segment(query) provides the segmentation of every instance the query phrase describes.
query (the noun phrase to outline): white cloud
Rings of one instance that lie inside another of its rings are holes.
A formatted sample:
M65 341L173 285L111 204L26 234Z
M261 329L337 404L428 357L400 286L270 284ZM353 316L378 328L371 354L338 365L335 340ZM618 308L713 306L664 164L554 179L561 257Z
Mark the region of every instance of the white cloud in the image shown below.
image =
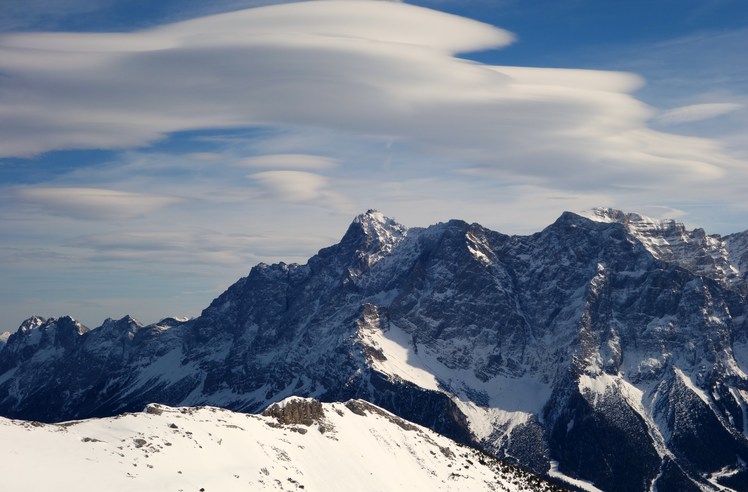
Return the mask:
M403 141L424 151L471 164L472 168L547 179L561 188L622 177L629 181L648 182L676 171L680 180L702 180L721 176L723 167L734 163L717 142L657 132L646 127L653 111L629 94L643 83L635 74L600 71L488 66L455 58L454 53L504 46L514 38L506 31L471 20L405 4L366 1L348 2L323 1L270 6L210 16L133 33L25 33L0 36L0 67L6 75L0 85L0 152L6 155L31 155L48 150L72 148L123 148L146 145L171 132L196 129L258 126L328 128L334 131ZM297 159L285 169L311 170ZM633 167L633 172L620 172L623 165Z
M53 215L57 215L86 220L108 220L129 219L142 217L158 209L181 202L183 199L171 196L128 192L106 189L71 187L29 187L17 188L13 193L14 197L21 202L40 207L46 212Z
M700 121L718 117L738 110L743 108L743 105L735 103L704 103L684 106L668 110L656 116L655 121L664 125L675 125Z
M301 171L285 170L280 171L268 171L251 174L248 177L261 184L264 188L283 201L308 201L322 198L325 194L328 183L328 179L323 176L313 173Z
M330 169L338 166L338 161L332 158L318 155L300 154L271 154L244 158L235 164L244 167L295 170L317 170Z

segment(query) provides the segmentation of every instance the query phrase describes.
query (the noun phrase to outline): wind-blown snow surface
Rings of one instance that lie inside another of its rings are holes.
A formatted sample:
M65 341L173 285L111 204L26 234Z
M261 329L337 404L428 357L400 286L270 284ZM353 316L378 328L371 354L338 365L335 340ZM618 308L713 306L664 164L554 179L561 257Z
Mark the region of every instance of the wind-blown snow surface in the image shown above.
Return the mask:
M294 408L280 416L241 414L213 407L174 408L161 405L149 405L143 413L55 424L0 419L0 442L13 444L0 446L0 461L3 467L2 490L37 492L67 490L80 492L123 491L257 491L261 490L356 491L556 491L561 489L521 470L493 459L475 450L458 444L425 428L413 425L362 400L320 405L314 400L290 399L278 406Z
M606 491L748 490L748 303L747 299L748 232L722 237L609 209L594 211L595 221L567 212L544 230L530 236L508 236L458 220L410 230L374 210L356 217L339 244L323 249L306 264L257 265L193 320L166 319L147 327L128 317L89 330L69 317L27 320L0 352L0 414L15 418L56 421L137 411L152 401L176 406L213 405L252 413L293 394L329 401L368 400L404 418L542 474L566 477Z

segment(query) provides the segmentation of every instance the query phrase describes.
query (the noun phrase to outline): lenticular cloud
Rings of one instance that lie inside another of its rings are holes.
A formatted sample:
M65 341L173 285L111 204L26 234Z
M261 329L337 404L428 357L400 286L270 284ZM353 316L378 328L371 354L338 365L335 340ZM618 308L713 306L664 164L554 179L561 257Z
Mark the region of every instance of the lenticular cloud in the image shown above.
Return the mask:
M652 111L629 94L642 82L635 75L612 72L487 66L456 57L460 53L502 47L514 41L511 33L486 24L401 3L365 1L343 2L322 1L271 6L216 15L132 33L29 33L0 35L0 153L5 156L26 156L52 150L79 148L124 148L147 145L175 131L260 126L314 127L406 140L418 148L466 162L473 173L505 172L549 178L559 183L614 176L618 180L676 170L683 179L720 176L727 157L716 142L653 131L646 126ZM620 172L621 165L636 157L634 172Z

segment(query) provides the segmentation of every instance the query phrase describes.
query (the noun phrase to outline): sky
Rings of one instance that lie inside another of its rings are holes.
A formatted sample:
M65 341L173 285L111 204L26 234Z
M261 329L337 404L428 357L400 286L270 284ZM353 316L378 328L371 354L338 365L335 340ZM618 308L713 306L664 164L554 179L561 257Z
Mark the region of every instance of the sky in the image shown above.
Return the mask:
M549 225L563 212L609 206L658 218L673 218L722 236L748 229L748 6L744 0L428 0L409 2L352 0L289 2L266 0L97 0L0 0L0 331L13 331L27 317L71 315L90 327L129 314L147 324L168 316L194 316L258 262L304 262L321 248L338 242L354 217L372 207L408 226L423 226L458 218L509 234L529 234Z

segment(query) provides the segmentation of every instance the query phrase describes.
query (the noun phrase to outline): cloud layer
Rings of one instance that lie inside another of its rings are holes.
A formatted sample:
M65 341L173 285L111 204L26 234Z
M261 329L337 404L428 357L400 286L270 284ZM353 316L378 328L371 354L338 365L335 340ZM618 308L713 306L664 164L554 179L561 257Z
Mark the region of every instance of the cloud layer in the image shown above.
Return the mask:
M14 189L14 195L17 200L42 209L48 214L82 219L103 220L109 221L113 220L132 219L142 217L163 207L185 201L180 198L152 194L127 192L107 189L72 187L27 187Z
M211 16L132 33L33 33L0 35L0 69L5 75L0 83L0 153L6 156L28 156L51 150L78 148L124 148L147 145L173 132L213 128L239 128L257 126L300 126L388 137L472 164L472 172L505 172L544 179L563 187L586 186L590 180L611 176L632 184L674 172L682 181L719 177L731 160L717 143L654 131L646 125L654 112L629 94L643 83L635 75L614 72L490 66L455 58L456 53L502 47L514 41L512 34L486 24L414 6L388 2L338 2L324 1L270 6ZM619 172L621 164L632 167L634 172ZM688 113L705 115L703 108L694 108ZM726 110L718 105L711 105L711 112Z

